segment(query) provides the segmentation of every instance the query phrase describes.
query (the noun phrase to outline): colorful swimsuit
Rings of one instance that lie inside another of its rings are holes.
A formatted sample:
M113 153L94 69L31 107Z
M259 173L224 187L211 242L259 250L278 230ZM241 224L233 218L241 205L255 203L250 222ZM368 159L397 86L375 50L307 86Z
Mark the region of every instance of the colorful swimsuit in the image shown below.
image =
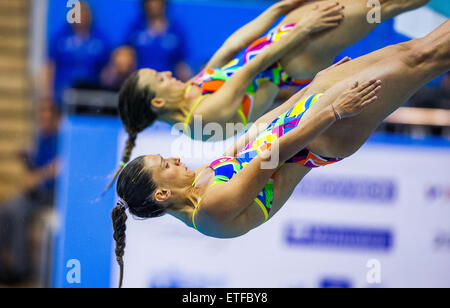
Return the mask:
M273 142L280 138L287 133L297 127L302 117L312 104L318 100L322 94L315 94L299 102L292 108L278 117L262 132L259 135L234 157L222 157L212 162L209 166L215 172L214 182L211 186L216 184L228 182L232 177L243 169L256 156L269 148ZM285 163L293 163L303 165L309 168L314 168L331 164L343 160L340 158L326 158L313 153L305 148ZM268 219L273 200L273 193L274 173L258 196L253 200L259 205L263 212L265 217L265 222ZM197 229L194 219L195 213L201 201L199 201L192 216L193 225Z
M193 107L185 121L185 133L187 131L193 112L198 105L206 96L214 93L223 86L224 83L239 69L273 43L277 41L290 32L294 28L295 24L290 24L273 29L266 35L252 43L247 49L242 51L237 57L222 68L209 68L197 75L192 84L199 86L202 90L202 96L194 103ZM295 80L290 77L284 71L280 63L276 62L270 67L264 71L258 74L248 88L238 111L244 125L246 126L252 112L254 95L261 84L266 81L270 81L279 87L282 88L292 85L299 86L305 86L311 82L311 80Z

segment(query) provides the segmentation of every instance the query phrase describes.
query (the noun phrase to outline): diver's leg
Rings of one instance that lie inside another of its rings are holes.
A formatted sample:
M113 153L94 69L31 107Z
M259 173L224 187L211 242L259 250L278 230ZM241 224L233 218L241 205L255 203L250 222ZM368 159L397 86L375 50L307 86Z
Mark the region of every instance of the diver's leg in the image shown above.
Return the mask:
M383 120L429 81L450 70L450 19L426 37L402 43L394 56L387 58L381 57L381 60L369 66L361 65L362 61L352 61L343 65L348 67L350 71L359 73L350 75L338 67L320 77L323 81L329 78L334 82L339 81L325 90L326 82L318 80L316 84L311 84L306 95L325 91L325 95L336 97L349 88L356 81L363 83L375 79L382 80L382 87L378 94L378 101L368 107L359 116L338 121L323 134L316 139L308 148L317 154L330 157L345 157L351 155L360 148L371 134ZM316 111L323 107L318 101L317 105L313 105L304 117L310 116Z
M274 84L275 83L269 82L263 82L259 87L254 96L253 105L253 109L250 117L249 122L253 122L265 114L272 105L279 92L279 87Z
M356 43L368 35L379 23L369 23L367 16L372 7L368 7L368 0L339 0L339 3L345 6L344 12L345 16L343 21L337 28L333 29L313 35L308 43L303 45L298 48L291 51L281 60L282 65L287 73L293 77L299 79L304 79L313 78L316 73L325 68L331 65L336 56L348 47ZM430 0L387 0L381 1L380 12L381 22L392 18L406 11L417 8L426 4ZM309 3L290 13L280 24L284 24L296 23L307 10L311 10L315 6L329 5L331 1L328 0Z

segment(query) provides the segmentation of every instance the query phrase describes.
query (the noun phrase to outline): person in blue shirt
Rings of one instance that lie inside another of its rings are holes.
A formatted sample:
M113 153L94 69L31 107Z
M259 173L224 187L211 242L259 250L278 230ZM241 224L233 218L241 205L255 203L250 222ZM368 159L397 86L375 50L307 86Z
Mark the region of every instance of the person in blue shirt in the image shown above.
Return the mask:
M101 81L102 87L106 90L114 91L119 92L120 88L123 83L136 69L136 59L135 50L128 46L123 46L116 49L111 55L110 60L107 66L102 70L101 75Z
M28 277L31 272L32 266L28 244L32 219L38 214L53 204L55 180L58 172L58 161L57 148L60 113L51 101L45 101L39 105L37 112L37 131L34 148L28 153L19 153L20 157L24 163L25 172L21 181L22 185L20 193L4 204L0 204L0 283L19 282Z
M101 34L96 31L93 23L92 12L87 2L80 2L80 23L73 23L69 27L65 27L56 37L50 41L48 56L49 60L46 68L46 72L44 90L44 96L51 98L60 106L62 102L64 90L71 87L87 86L92 87L96 87L99 83L100 73L102 69L108 61L110 52L108 44Z
M187 80L192 77L192 72L185 60L185 51L182 32L179 26L172 21L168 19L166 12L166 0L143 0L143 4L145 15L144 20L139 22L130 32L127 42L127 45L131 46L136 52L138 69L150 67L159 71L173 71L177 77L183 80Z

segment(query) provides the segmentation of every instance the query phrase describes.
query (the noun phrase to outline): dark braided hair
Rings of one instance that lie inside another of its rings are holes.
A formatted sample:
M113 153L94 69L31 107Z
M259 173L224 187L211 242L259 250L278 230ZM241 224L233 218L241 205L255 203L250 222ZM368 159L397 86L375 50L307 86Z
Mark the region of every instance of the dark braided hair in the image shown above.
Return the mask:
M126 246L125 241L126 222L127 220L126 209L119 204L117 204L114 208L112 212L112 216L113 226L114 232L113 237L116 243L115 253L116 255L116 259L120 267L120 273L119 288L122 287L124 267L123 259L125 246Z
M150 218L162 216L165 212L165 208L154 200L153 195L157 187L152 178L152 173L145 168L145 156L140 156L124 167L118 178L117 185L117 193L120 198L126 202L129 212L133 215L139 218ZM120 267L120 277L119 288L122 286L124 267L123 259L125 246L125 235L127 215L126 214L126 208L120 202L114 208L112 212L112 217L114 232L113 236L116 243L116 259Z
M151 109L151 102L156 93L147 87L139 87L139 71L135 71L124 83L120 91L119 98L119 114L126 131L128 133L128 137L120 166L116 171L112 180L105 190L105 192L109 190L126 164L129 162L138 134L151 125L152 125L157 118L157 114Z

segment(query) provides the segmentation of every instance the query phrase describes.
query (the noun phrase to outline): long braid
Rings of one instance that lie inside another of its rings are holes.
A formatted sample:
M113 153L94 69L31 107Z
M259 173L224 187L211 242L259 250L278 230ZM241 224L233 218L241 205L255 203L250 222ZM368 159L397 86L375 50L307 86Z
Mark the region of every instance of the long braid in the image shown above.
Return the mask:
M122 86L119 95L119 102L118 107L121 120L128 134L128 138L123 156L122 161L119 167L116 171L112 180L103 193L103 195L111 188L118 176L130 159L132 151L135 145L137 134L141 132L154 123L154 121L158 119L158 114L152 110L151 102L155 97L156 93L147 86L141 86L139 82L139 71L136 71L128 77Z
M122 160L122 163L125 164L129 162L130 160L132 151L136 144L137 134L138 133L130 133L129 132L128 137Z
M126 227L126 223L127 219L126 210L118 204L114 208L112 212L112 219L114 232L113 237L116 243L115 253L116 255L116 259L120 267L120 273L119 288L122 288L124 269L124 261L123 263L124 250L126 245L125 241L126 235L125 236Z
M116 170L112 180L111 181L106 188L103 193L104 194L110 189L121 172L126 164L127 163L129 162L131 157L132 151L136 144L137 134L135 133L128 133L128 138L127 140L125 149L123 154L121 163L117 170Z
M152 172L146 168L145 161L145 156L140 156L126 165L118 177L116 191L119 198L117 204L113 209L111 214L114 232L113 236L116 245L115 249L116 259L120 267L120 280L119 287L122 286L124 267L124 263L123 259L125 246L125 236L127 216L126 211L135 217L144 218L142 219L157 217L164 215L166 210L164 206L155 201L154 196L157 186L152 177Z

